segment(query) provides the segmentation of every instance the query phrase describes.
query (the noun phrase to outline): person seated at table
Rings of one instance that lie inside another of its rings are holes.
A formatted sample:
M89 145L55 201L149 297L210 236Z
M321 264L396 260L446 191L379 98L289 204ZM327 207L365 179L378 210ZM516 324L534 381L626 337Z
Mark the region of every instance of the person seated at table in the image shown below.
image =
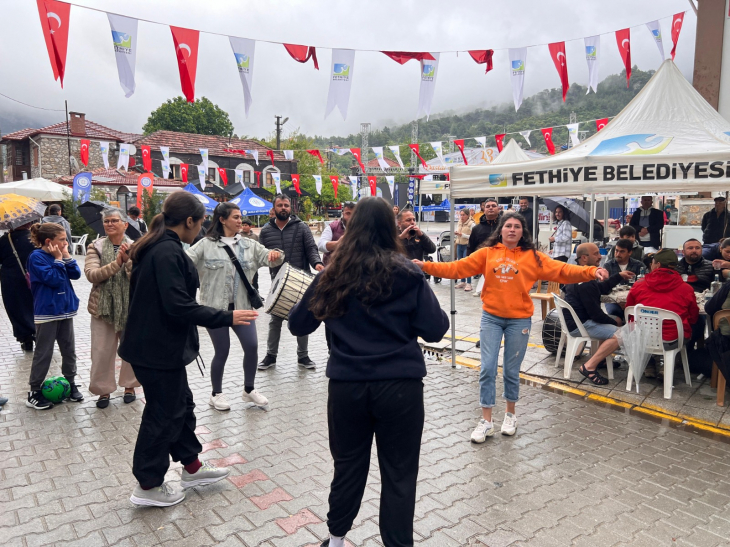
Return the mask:
M629 225L626 225L619 229L619 239L625 239L632 242L631 258L641 261L644 256L644 248L636 240L636 231L634 227ZM615 250L615 246L609 251L608 258L610 259L614 257Z
M675 252L669 249L663 249L653 255L651 270L642 281L634 284L627 297L627 307L639 304L646 306L659 308L677 313L682 320L683 330L682 335L687 343L690 340L693 332L692 325L698 324L699 310L694 292L691 286L684 282L678 271L678 261ZM665 349L675 349L678 345L678 334L675 322L664 320L662 328L662 338ZM644 376L649 378L658 376L650 361Z
M631 272L635 275L630 277L639 276L645 272L644 262L631 258L633 246L632 242L628 239L619 239L614 248L614 258L609 260L604 264L604 268L608 271L611 276L625 271ZM618 303L610 303L606 305L606 312L610 315L623 317L623 309ZM629 278L624 278L619 283L625 285L629 283Z
M712 261L713 269L715 270L714 274L720 273L721 281L724 281L730 277L730 238L725 238L719 245L719 251L720 257Z
M678 268L679 275L687 275L686 282L692 287L695 292L701 292L709 288L714 278L715 273L712 262L702 257L702 245L698 239L688 239L683 246L683 251L684 257L679 261Z
M609 380L598 373L597 368L600 363L604 362L606 357L615 351L619 344L615 334L619 327L623 325L622 312L620 316L612 316L604 312L601 306L601 296L606 295L623 280L627 280L635 275L631 271L625 270L612 275L605 281L589 281L578 284L565 285L565 299L573 308L588 333L592 337L603 341L594 355L580 367L579 372L593 383L597 385L607 385ZM576 249L576 256L577 264L581 266L599 266L601 258L600 250L594 243L583 243ZM566 310L564 314L567 326L572 336L580 336L580 332L570 313Z

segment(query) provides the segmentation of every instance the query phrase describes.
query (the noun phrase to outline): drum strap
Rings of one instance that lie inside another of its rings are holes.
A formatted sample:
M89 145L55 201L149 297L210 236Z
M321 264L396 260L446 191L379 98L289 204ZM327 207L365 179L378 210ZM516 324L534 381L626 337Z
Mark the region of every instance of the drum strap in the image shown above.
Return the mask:
M263 308L264 304L258 292L252 287L247 278L240 263L234 254L232 249L225 243L223 247L230 259L243 282L247 291L251 305L252 305L253 309Z

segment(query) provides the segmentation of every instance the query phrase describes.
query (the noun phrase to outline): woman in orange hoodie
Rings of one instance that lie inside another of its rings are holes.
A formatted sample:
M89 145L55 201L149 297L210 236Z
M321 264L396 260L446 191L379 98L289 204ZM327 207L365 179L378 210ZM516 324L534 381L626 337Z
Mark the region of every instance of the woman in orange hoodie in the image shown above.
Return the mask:
M534 308L529 292L536 280L544 280L571 283L607 279L608 273L602 268L576 266L554 260L535 249L523 216L513 212L507 212L502 216L499 226L478 250L465 258L454 262L444 263L414 261L426 273L448 279L456 279L482 274L485 280L481 295L483 310L480 331L481 352L480 401L483 416L471 436L472 442L481 443L494 434L491 411L495 404L498 356L503 336L505 349L503 363L504 397L506 401L506 411L501 430L502 434L513 435L516 431L515 405L519 395L519 371L527 347Z

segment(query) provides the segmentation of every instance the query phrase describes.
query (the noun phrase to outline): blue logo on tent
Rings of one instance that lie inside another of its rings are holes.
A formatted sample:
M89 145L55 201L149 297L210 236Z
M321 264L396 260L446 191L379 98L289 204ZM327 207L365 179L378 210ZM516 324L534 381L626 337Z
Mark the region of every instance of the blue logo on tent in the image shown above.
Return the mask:
M663 151L668 145L672 141L673 137L668 137L658 136L654 134L632 134L605 140L598 145L589 155L594 156L635 155L650 155L657 154Z
M513 60L511 63L512 70L517 71L524 71L525 68L522 60Z
M506 175L502 174L489 174L489 184L492 186L501 186L499 187L507 186L507 179Z

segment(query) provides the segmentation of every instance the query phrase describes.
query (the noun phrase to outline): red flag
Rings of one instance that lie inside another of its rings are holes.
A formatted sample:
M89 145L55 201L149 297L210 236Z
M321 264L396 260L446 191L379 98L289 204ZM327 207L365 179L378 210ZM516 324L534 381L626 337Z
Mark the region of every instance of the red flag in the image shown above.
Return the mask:
M182 181L183 182L187 183L188 181L188 164L185 164L181 163L180 166L181 175Z
M53 0L37 0L37 4L42 28L55 80L59 80L63 89L63 82L65 71L70 15L70 4Z
M224 186L227 186L228 182L226 170L225 168L217 168L217 170L219 174L220 179L224 182Z
M552 138L552 134L553 128L545 128L541 129L547 148L550 154L553 155L555 154L555 147Z
M561 80L562 87L563 101L565 102L567 93L569 88L569 83L566 58L565 49L565 42L558 42L554 43L550 43L549 46L550 53Z
M371 196L377 196L376 176L369 176L367 177L370 188L371 194Z
M361 157L361 149L359 148L349 148L350 152L352 153L360 167L363 173L365 172L365 167L362 162Z
M336 198L337 198L338 187L339 177L337 176L330 176L330 179L333 186L335 199Z
M607 124L608 122L608 118L605 118L601 119L597 119L596 121L596 125L597 131L599 131L604 128Z
M319 70L315 47L287 44L283 44L290 56L297 61L301 63L306 63L311 57L314 63L315 69Z
M485 74L493 69L493 56L494 50L472 50L468 51L468 52L477 64L486 64L486 69Z
M260 177L261 173L260 171L255 171L257 182L257 187L261 187Z
M291 177L292 182L294 188L297 193L297 194L301 195L300 184L300 175L296 174L292 174Z
M506 134L497 134L499 135L495 135L496 144L499 152L502 152L503 148L504 148L503 141Z
M173 38L178 64L182 90L188 102L193 103L195 100L195 87L198 53L199 31L177 27L170 26Z
M154 178L154 174L147 172L139 175L138 179L137 190L137 207L142 209L143 201L143 192L146 191L151 196L153 189Z
M419 145L417 144L408 144L409 148L413 151L420 160L423 166L427 168L427 165L423 158L420 156L419 149Z
M143 167L146 172L151 172L152 170L151 150L150 146L141 146L141 152L143 164Z
M408 61L413 59L421 61L426 60L436 60L430 53L426 52L415 52L393 51L381 51L386 55L395 61L402 65Z
M627 87L628 89L631 73L631 62L630 39L630 28L626 28L615 32L618 49L625 67L627 83Z
M685 13L686 12L682 12L676 14L673 16L671 34L673 45L671 52L672 60L674 60L678 40L681 30Z
M89 152L90 140L86 139L80 139L80 159L83 164L88 167L89 156Z
M461 153L465 165L469 165L468 164L464 151L464 139L455 139L453 142L458 148Z
M266 153L267 156L271 159L272 165L272 166L276 165L274 163L274 154L273 150L267 150Z
M325 163L323 158L322 157L320 152L317 148L313 150L307 150L307 153L319 159L320 163L323 164Z

